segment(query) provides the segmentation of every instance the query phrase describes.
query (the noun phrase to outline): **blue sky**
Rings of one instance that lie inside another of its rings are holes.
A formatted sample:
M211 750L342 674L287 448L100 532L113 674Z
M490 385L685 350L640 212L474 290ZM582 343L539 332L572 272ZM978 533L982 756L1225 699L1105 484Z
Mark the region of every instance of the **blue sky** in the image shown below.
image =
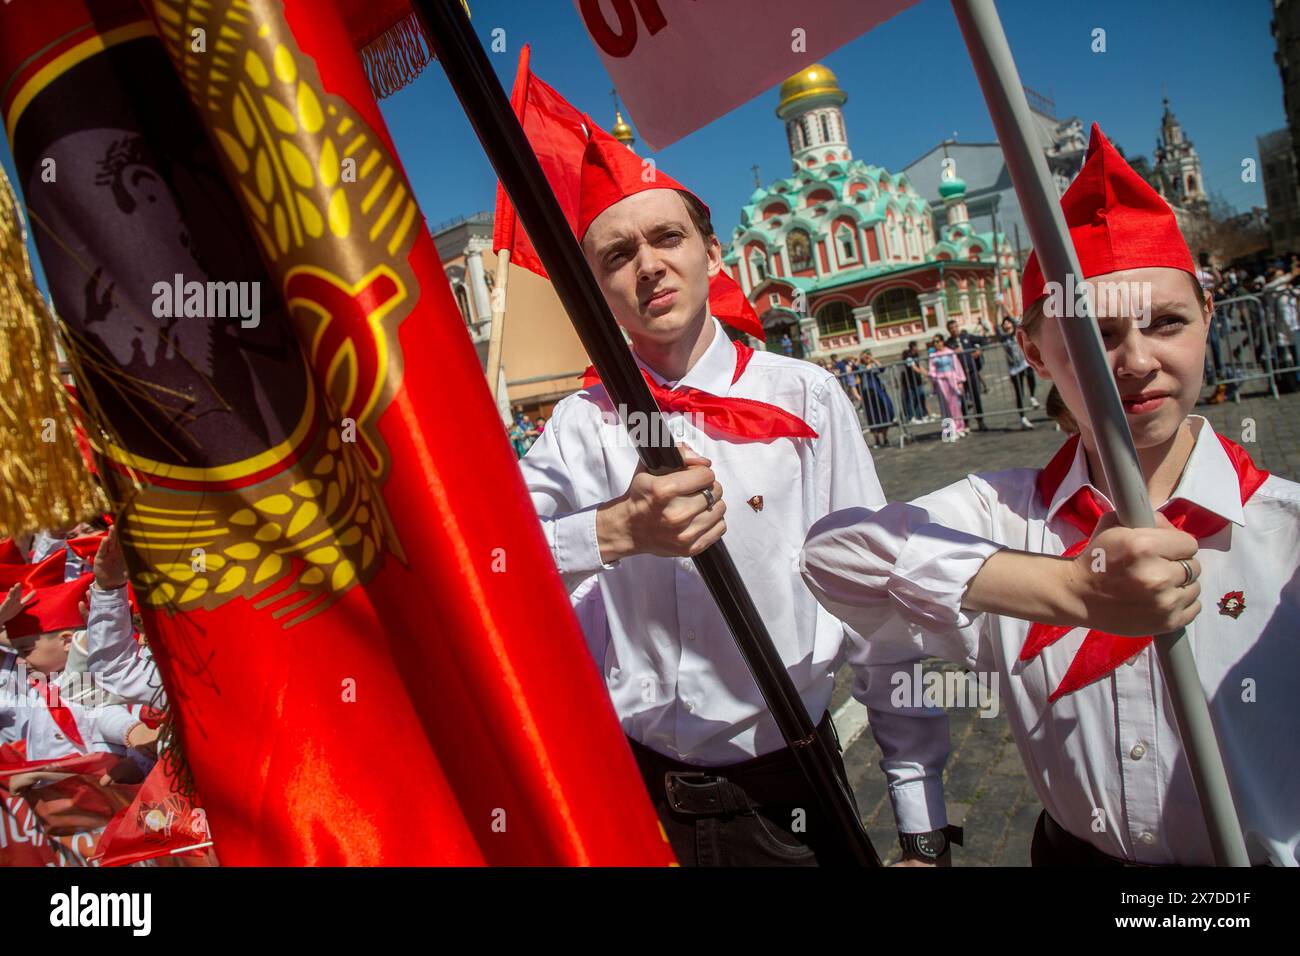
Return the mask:
M1055 98L1059 117L1078 115L1086 126L1095 120L1130 155L1152 153L1160 122L1162 82L1186 132L1200 153L1206 187L1238 210L1264 204L1262 185L1241 182L1241 159L1256 155L1256 136L1286 125L1267 0L1126 0L1092 0L1088 4L1038 0L1003 0L998 5L1024 84ZM996 138L947 0L923 0L879 28L850 42L823 60L837 75L849 98L844 108L853 156L892 170L899 170L953 132L963 141L990 141ZM425 218L431 225L493 206L495 177L436 62L410 86L381 104ZM775 118L776 90L771 90L655 155L658 166L697 192L711 207L720 235L728 236L753 186L751 166L757 164L764 184L790 171L782 124ZM506 89L513 80L519 45L532 43L534 72L607 127L612 121L611 83L570 0L471 0L472 21L486 47L495 28L505 29L506 52L489 54ZM1106 30L1106 53L1091 52L1094 28ZM6 168L13 174L7 146L0 146Z
M1256 154L1255 136L1286 125L1267 0L1088 2L1005 0L998 5L1025 84L1056 99L1058 116L1078 115L1086 126L1095 120L1128 154L1153 152L1161 115L1161 83L1165 84L1173 109L1199 151L1208 188L1239 209L1265 204L1261 185L1241 183L1241 159ZM824 59L848 94L845 113L853 156L895 170L905 166L954 131L965 141L993 141L993 129L948 2L924 0L876 30L852 41ZM495 179L435 63L412 86L384 102L384 112L430 224L492 205ZM757 163L764 184L790 171L782 123L773 115L778 96L774 89L655 155L660 167L698 192L710 205L722 236L728 235L753 187L751 166ZM474 24L485 45L498 25L506 30L507 53L491 54L505 88L512 83L519 43L531 42L533 71L607 127L612 121L611 83L569 0L543 0L535 3L471 0ZM1107 53L1092 53L1092 30L1106 29Z

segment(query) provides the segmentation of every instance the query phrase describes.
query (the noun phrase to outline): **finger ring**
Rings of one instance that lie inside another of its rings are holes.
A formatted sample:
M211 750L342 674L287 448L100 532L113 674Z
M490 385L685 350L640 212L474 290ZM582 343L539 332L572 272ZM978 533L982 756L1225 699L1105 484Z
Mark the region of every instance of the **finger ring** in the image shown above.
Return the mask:
M716 500L711 489L704 489L702 493L708 503L706 510L711 511L716 502Z
M1195 581L1196 577L1192 566L1189 560L1184 559L1180 559L1180 563L1184 569L1185 575L1185 580L1180 587L1186 587Z

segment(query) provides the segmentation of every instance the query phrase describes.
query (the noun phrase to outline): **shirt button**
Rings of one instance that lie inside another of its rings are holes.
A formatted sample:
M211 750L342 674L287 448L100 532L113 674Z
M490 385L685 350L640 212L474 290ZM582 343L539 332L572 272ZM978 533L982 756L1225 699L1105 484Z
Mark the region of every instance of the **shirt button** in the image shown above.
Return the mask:
M683 699L683 703L689 713L694 713L695 709L695 703L691 700L687 699Z
M690 571L693 567L693 561L689 558L685 557L680 560L681 567L685 570Z
M1149 831L1144 831L1138 835L1139 841L1148 846L1154 844L1156 839L1154 834Z
M688 641L694 641L696 638L696 632L692 629L688 629L686 632L686 637Z
M1146 752L1145 746L1141 743L1137 743L1131 748L1130 755L1133 760L1141 760L1144 756Z

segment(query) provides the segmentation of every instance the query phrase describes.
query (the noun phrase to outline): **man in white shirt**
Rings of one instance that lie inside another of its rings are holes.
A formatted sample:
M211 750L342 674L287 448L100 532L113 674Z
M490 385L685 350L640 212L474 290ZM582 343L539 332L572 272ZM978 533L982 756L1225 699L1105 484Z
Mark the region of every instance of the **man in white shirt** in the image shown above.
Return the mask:
M610 138L595 136L584 157L578 237L613 314L630 338L638 364L665 412L666 438L682 445L686 469L658 476L646 472L604 387L596 383L559 402L544 433L522 461L522 470L558 566L575 602L581 623L674 849L683 864L811 864L836 856L836 836L821 815L692 559L727 532L727 546L809 713L833 743L827 707L850 632L815 601L798 576L798 559L805 533L818 518L841 507L885 503L855 412L833 376L817 366L731 342L708 308L709 279L721 268L720 248L704 205L661 172L647 184L640 159ZM948 749L946 714L935 709L885 714L874 724L901 831L936 833L929 846L939 858L945 824L941 776ZM905 741L910 760L894 762Z

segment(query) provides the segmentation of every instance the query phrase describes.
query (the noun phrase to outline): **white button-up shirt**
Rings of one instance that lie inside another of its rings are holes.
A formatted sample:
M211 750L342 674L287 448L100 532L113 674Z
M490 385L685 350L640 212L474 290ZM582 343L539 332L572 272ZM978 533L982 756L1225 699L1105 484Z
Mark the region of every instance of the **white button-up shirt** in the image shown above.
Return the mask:
M166 709L166 696L160 692L161 679L148 646L136 641L126 586L111 590L101 590L94 584L88 589L87 644L85 669L112 698L113 702L125 702L150 705L156 703L159 709Z
M785 746L723 618L691 560L641 554L603 565L595 530L596 506L625 493L639 463L637 454L602 385L565 397L520 465L553 554L625 732L635 740L666 756L699 765L723 766ZM817 519L839 508L883 505L884 497L854 409L832 374L812 364L757 350L735 384L736 351L715 318L713 342L679 382L669 383L642 364L660 384L771 403L805 420L818 438L740 442L696 426L690 415L666 414L667 428L711 462L728 504L724 541L813 721L829 706L836 668L844 659L846 628L816 602L799 577L799 555L806 533ZM927 762L894 767L886 760L899 827L917 832L943 826L940 774L947 755L947 715L932 708L903 715L888 713L871 726L888 759L893 734L926 741ZM760 495L761 509L746 503Z
M61 703L71 714L84 745L81 749L69 738L55 720L50 708L36 690L29 688L26 694L19 694L12 702L12 711L19 738L26 741L26 758L31 761L57 758L81 753L108 752L121 756L127 755L126 734L140 720L139 705L105 704L87 706L62 696Z
M1152 864L1211 865L1214 857L1173 720L1171 705L1152 645L1108 676L1048 704L1048 695L1058 686L1087 631L1075 629L1027 663L1017 660L1031 624L999 615L967 615L959 605L972 576L999 546L1059 556L1082 535L1056 514L1075 491L1088 485L1106 510L1110 504L1091 483L1083 445L1050 504L1042 504L1036 486L1038 468L974 475L908 504L893 504L872 513L858 508L829 517L812 530L804 553L805 579L823 604L860 631L866 642L865 658L877 664L913 658L919 651L997 673L1003 706L1030 778L1046 810L1064 828L1111 856ZM1300 766L1295 759L1300 724L1300 485L1272 475L1242 507L1237 474L1207 420L1193 416L1198 438L1172 499L1183 498L1227 519L1225 528L1199 542L1203 610L1187 629L1252 861L1296 866L1300 855ZM1224 594L1244 593L1245 610L1235 619L1218 607Z

